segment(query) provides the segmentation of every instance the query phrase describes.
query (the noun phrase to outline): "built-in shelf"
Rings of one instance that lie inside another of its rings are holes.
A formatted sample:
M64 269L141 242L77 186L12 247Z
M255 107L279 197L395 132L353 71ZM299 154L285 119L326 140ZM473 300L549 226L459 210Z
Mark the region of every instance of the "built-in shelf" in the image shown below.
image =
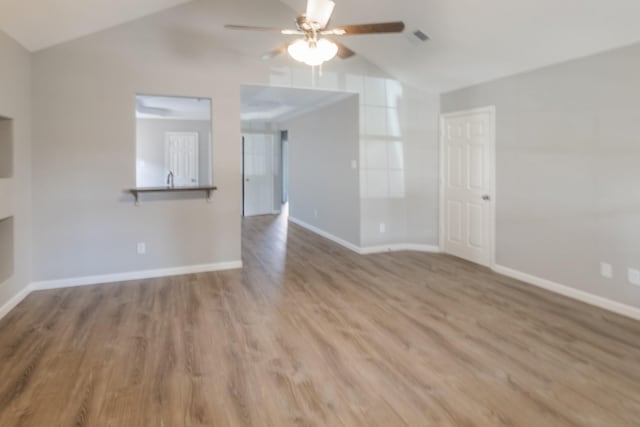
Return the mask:
M139 202L139 198L140 194L147 193L159 193L182 192L201 192L206 193L207 201L211 200L211 193L218 188L214 186L196 186L174 187L163 187L139 187L126 190L134 196L136 206Z
M14 221L12 216L4 219L0 220L0 285L13 275L14 271Z
M0 178L11 178L13 175L13 120L5 117L0 117Z

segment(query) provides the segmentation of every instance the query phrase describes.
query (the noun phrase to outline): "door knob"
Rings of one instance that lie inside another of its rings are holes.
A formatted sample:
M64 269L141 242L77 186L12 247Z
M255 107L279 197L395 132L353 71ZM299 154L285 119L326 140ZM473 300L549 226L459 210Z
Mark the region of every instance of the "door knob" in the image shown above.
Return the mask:
M490 201L491 199L492 198L488 195L483 195L482 198L482 200L486 201Z

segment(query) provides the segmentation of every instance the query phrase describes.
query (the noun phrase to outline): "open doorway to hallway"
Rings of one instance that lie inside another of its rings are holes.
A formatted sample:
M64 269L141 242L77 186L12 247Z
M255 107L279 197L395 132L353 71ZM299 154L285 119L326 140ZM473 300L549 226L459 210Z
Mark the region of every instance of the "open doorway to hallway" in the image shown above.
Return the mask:
M299 210L312 213L313 218L318 218L322 212L327 212L331 206L317 192L326 193L322 181L331 182L331 175L342 165L350 166L357 160L358 128L359 124L357 95L343 92L252 86L241 87L241 110L243 169L242 179L243 191L243 216L248 217L264 215L274 215L288 212L288 204L293 202ZM337 106L348 98L352 98L346 125L337 124L335 115L346 116ZM328 148L332 144L356 147L355 153L336 152L323 161L323 155L331 152ZM339 126L338 132L349 132L347 137L336 136L334 126ZM355 175L355 187L357 190L357 169L349 172ZM299 196L292 199L291 185L296 190L293 194ZM357 191L352 199L357 203L358 197ZM292 184L292 180L297 180L296 185Z

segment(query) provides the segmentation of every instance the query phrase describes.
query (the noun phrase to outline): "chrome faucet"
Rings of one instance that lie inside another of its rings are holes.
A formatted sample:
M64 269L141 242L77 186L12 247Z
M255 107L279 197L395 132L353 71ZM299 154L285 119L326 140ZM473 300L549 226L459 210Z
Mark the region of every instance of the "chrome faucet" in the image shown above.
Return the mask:
M167 176L167 180L166 183L168 187L173 188L174 186L174 175L172 171L171 170Z

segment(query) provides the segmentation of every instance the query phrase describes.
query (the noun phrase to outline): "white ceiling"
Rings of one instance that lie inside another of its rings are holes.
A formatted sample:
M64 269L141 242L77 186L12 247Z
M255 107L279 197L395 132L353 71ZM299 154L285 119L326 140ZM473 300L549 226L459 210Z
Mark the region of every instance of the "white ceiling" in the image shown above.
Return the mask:
M0 0L0 28L31 51L35 51L83 36L169 8L191 0Z
M309 90L246 85L241 87L241 120L246 121L269 122L280 122L315 110L334 103L353 95L342 92L336 92L317 90Z
M342 41L356 52L403 82L416 87L441 92L568 60L640 41L640 1L632 0L336 0L337 5L332 23L338 25L394 20L405 20L408 32L419 28L433 39L425 43L411 43L406 35L346 36ZM178 0L1 0L0 5L0 28L31 50L36 50L131 20L188 1ZM276 34L248 34L223 30L224 23L273 26L290 25L296 14L305 9L305 0L196 0L191 3L169 12L184 31L199 32L207 36L211 43L258 58L268 49L276 46L284 38Z

